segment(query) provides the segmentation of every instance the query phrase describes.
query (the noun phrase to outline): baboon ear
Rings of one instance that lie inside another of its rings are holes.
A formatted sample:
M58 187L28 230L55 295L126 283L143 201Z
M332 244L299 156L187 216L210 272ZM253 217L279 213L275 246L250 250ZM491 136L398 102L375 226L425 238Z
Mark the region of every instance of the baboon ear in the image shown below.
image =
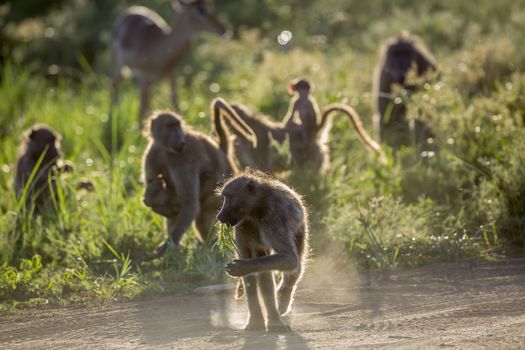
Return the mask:
M288 93L291 95L293 95L296 90L295 82L294 81L290 81L292 82L289 82L288 87Z
M36 138L36 133L35 129L31 129L28 135L29 139L34 140L35 136Z
M249 180L246 184L246 188L248 192L254 194L256 190L256 186L254 181L253 180Z

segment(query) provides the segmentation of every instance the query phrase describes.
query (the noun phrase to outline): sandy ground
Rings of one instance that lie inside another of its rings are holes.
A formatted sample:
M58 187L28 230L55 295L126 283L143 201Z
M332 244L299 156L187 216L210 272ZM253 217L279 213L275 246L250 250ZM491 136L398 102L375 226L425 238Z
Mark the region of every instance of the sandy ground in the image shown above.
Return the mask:
M330 277L321 277L320 271L330 271L330 266L312 266L301 283L291 315L286 318L294 330L289 335L241 331L247 315L246 300L236 301L228 295L196 295L192 294L165 296L101 307L76 307L19 311L0 315L0 348L7 349L338 349L361 348L411 348L415 349L456 348L486 348L491 349L510 348L525 349L525 258L495 263L469 263L433 265L415 269L378 273L361 274L346 272Z

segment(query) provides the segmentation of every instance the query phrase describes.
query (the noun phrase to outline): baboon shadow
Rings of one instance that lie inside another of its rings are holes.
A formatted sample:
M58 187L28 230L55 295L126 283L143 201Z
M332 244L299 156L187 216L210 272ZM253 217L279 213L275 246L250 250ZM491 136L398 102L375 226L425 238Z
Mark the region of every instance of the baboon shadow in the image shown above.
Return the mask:
M300 334L295 332L279 334L275 333L251 332L247 332L243 335L244 341L243 350L274 349L309 349L308 343Z
M243 311L243 318L241 323L234 319L238 313L234 309L230 300L224 298L224 296L210 296L213 306L210 311L209 327L216 331L220 331L220 333L214 335L210 340L210 344L218 343L223 344L235 338L239 339L243 344L241 349L251 350L276 349L280 348L289 349L309 349L307 342L300 334L294 332L288 333L275 333L248 331L243 331L245 312Z

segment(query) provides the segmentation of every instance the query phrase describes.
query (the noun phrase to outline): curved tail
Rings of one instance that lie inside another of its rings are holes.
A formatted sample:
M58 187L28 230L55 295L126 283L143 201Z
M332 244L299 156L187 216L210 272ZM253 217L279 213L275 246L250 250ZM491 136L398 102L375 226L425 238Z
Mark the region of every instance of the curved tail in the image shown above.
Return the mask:
M229 140L227 132L223 126L222 118L227 118L228 125L230 125L247 140L252 143L253 147L256 147L257 143L257 138L254 132L225 100L219 97L213 99L211 105L213 126L219 138L219 146L227 155L229 150Z
M374 140L370 136L366 131L363 126L360 118L357 112L351 107L341 103L336 103L326 106L323 110L321 120L318 129L319 131L323 129L326 124L328 120L329 115L333 112L340 112L346 114L350 119L354 128L357 132L362 140L369 148L378 153L381 161L384 162L386 161L386 157L383 150L379 144Z

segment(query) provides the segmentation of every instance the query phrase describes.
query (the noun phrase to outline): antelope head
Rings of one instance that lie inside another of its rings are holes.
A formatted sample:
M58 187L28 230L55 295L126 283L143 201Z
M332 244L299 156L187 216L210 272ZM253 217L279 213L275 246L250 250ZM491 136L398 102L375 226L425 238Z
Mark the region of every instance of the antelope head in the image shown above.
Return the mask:
M195 30L198 31L207 31L223 35L228 31L224 23L220 21L217 11L211 2L206 0L178 0L178 4L180 4L180 13L186 15L190 18Z

